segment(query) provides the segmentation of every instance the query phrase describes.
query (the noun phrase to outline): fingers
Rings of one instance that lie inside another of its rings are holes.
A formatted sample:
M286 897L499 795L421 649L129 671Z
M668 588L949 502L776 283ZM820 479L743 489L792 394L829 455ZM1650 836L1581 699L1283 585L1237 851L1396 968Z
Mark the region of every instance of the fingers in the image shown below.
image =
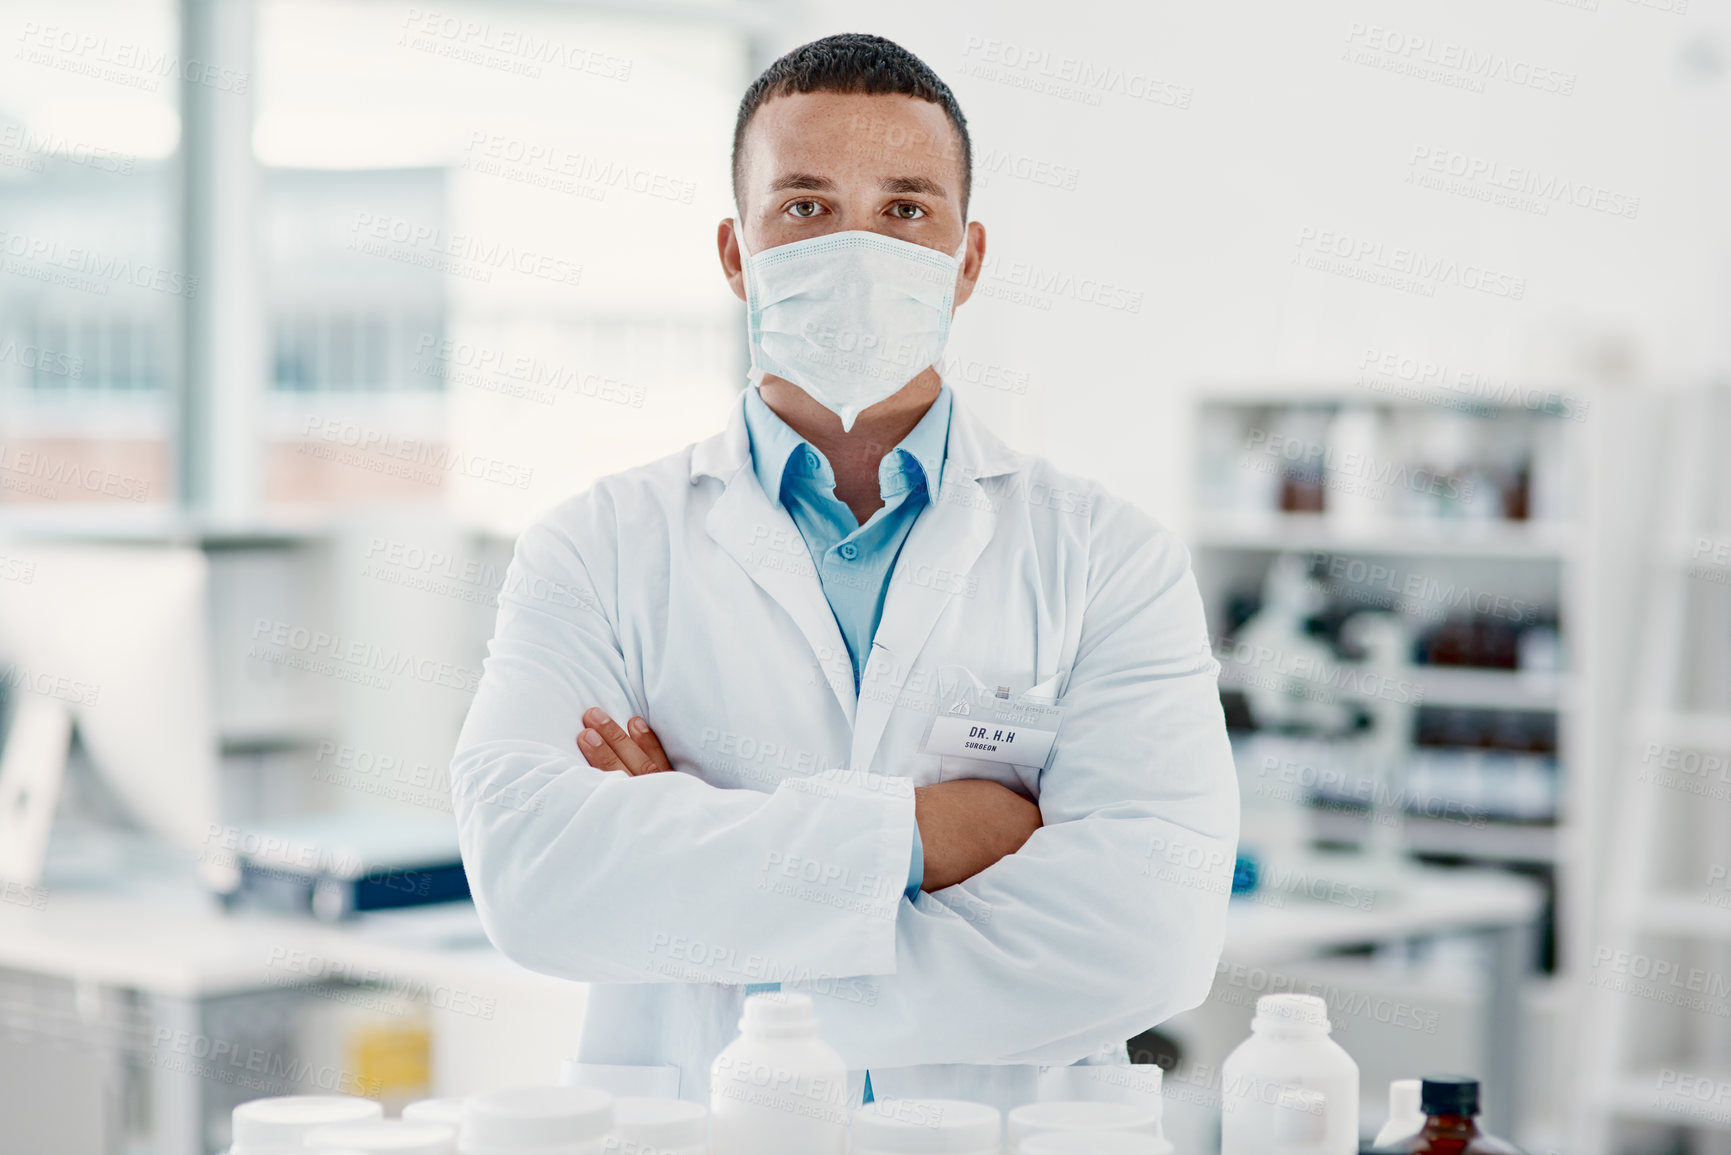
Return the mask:
M634 738L650 760L652 772L666 772L672 770L671 760L666 754L658 739L645 720L640 717L635 717L628 723L628 731Z
M632 733L628 732L600 708L591 708L582 716L586 727L578 737L578 747L592 767L603 770L624 769L628 774L635 775L672 770L671 764L658 740L640 717L631 719Z
M599 708L590 708L582 717L590 731L599 733L608 748L625 770L633 775L647 771L652 767L649 758L618 723Z
M577 741L578 748L590 766L596 769L605 771L616 770L629 770L613 751L599 732L586 727L579 735Z

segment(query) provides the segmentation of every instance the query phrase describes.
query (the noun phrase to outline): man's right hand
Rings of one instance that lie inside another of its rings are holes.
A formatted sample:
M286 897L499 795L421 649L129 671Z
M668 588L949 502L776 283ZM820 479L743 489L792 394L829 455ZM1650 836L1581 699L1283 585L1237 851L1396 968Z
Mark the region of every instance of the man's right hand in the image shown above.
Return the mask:
M997 782L984 779L961 779L915 788L916 814L924 855L923 891L935 891L967 880L1023 846L1042 823L1038 805Z
M672 771L673 767L658 738L643 717L632 717L624 728L598 707L591 707L583 714L584 730L577 736L577 746L590 766L602 771L623 770L630 776Z

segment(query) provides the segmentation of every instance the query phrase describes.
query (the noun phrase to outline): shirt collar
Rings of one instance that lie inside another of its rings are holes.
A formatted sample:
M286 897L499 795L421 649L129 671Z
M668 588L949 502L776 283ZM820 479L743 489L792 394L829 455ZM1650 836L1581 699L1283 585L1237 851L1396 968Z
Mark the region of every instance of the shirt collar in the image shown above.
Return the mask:
M779 503L783 480L795 454L809 449L820 463L813 474L833 486L833 474L823 454L811 446L763 401L756 386L747 386L743 412L749 436L753 466L765 494ZM903 476L911 473L909 459L921 471L929 495L937 494L941 482L953 401L950 386L942 384L938 396L913 429L880 464L880 485L889 490ZM911 489L917 478L909 475L894 493Z
M925 473L929 493L935 497L940 488L944 463L947 455L947 445L953 399L952 391L947 384L942 384L938 396L926 414L898 447L913 456Z
M748 386L745 391L744 408L745 420L750 440L752 463L764 492L773 502L779 503L782 479L792 455L806 448L806 441L767 406L755 386Z

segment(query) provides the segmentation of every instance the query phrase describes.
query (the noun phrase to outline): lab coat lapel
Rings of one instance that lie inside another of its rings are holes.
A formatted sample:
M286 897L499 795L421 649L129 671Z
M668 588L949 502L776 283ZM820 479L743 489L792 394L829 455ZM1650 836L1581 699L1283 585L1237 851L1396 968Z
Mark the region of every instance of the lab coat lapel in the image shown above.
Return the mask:
M935 573L967 575L990 540L996 523L994 500L979 481L1015 470L1019 458L991 433L955 397L939 498L917 517L897 560L861 689L851 759L853 768L869 768L912 666L930 636L941 613L957 596L950 583L931 580Z
M726 430L694 446L692 457L693 480L705 475L722 479L725 488L705 518L706 532L790 615L811 648L811 655L833 692L850 726L854 724L856 704L851 663L841 633L798 529L784 507L765 494L752 467L742 405L738 405Z

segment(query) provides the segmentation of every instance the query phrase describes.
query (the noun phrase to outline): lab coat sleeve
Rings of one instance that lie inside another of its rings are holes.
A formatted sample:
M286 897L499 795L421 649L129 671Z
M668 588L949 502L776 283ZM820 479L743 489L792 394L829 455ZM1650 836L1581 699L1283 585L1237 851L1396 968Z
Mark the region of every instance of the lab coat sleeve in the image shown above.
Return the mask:
M502 952L530 970L585 981L702 981L745 984L811 975L856 975L893 970L895 925L909 868L915 814L910 781L839 770L782 783L773 793L716 788L682 771L634 776L589 768L575 746L584 710L598 705L619 721L647 712L629 675L616 628L618 515L604 498L591 493L522 534L501 592L495 636L453 759L454 806L466 872L484 927ZM815 862L851 881L848 903L795 902L772 893L771 880L789 862Z
M1222 946L1238 831L1238 791L1200 598L1183 545L1128 504L1097 513L1079 643L1064 695L1059 739L1039 782L1043 825L1023 848L958 886L917 898L902 914L895 974L870 978L870 1000L851 1001L815 991L824 1033L854 1069L942 1063L1070 1063L1123 1040L1203 1001L1211 986Z

